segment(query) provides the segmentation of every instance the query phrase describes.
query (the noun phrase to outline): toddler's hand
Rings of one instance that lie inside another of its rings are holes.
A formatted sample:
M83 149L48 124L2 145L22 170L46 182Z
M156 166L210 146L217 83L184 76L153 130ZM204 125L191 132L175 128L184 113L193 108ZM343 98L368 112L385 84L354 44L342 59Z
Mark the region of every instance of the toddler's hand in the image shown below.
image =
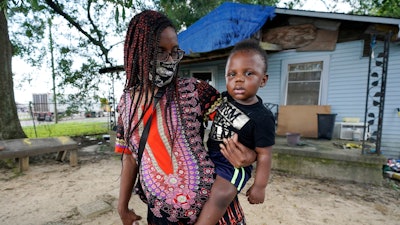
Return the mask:
M265 188L259 187L252 185L248 191L246 193L247 198L248 196L248 200L250 204L260 204L264 202L265 196Z

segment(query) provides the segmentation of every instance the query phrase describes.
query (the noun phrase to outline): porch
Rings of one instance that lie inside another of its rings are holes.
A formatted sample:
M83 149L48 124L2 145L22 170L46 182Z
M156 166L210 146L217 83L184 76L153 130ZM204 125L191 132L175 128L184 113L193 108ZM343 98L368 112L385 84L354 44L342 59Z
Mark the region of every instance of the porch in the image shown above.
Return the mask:
M273 155L272 168L275 170L296 174L308 177L347 181L352 181L360 183L375 184L379 184L383 181L382 168L387 159L383 155L369 154L362 154L361 149L355 148L344 149L342 146L350 145L351 146L356 146L361 144L361 142L348 141L336 139L329 140L308 138L302 138L299 145L295 146L289 146L285 137L277 136L275 145L273 148Z

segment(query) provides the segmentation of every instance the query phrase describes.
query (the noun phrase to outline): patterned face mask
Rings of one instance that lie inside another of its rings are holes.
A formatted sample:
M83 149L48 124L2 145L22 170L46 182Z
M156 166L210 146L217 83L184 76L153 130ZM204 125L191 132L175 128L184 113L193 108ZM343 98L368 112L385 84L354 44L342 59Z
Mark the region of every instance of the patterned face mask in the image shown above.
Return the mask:
M159 87L163 87L167 85L171 82L174 77L176 73L176 69L179 62L179 60L178 60L171 62L167 62L157 61L156 64L156 73L154 81L154 84ZM150 72L149 77L151 81L153 80L153 76Z

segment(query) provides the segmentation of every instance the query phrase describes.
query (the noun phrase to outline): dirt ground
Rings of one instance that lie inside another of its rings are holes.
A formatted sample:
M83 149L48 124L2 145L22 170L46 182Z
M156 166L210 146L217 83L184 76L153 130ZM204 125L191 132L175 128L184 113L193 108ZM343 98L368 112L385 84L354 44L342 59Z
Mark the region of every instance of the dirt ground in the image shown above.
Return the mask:
M79 152L79 165L71 168L67 162L57 162L54 155L47 155L31 158L30 169L22 174L17 173L10 163L0 162L0 224L37 225L114 225L121 224L116 209L119 188L120 158L114 155L107 145L95 145L90 147L81 148ZM266 201L260 205L249 205L244 194L240 194L240 200L246 214L247 224L252 225L317 225L321 224L330 225L400 225L400 195L399 184L392 180L385 180L381 186L375 186L304 178L273 171L266 193ZM95 201L102 200L112 206L112 210L96 216L87 218L78 212L78 207ZM137 213L145 217L146 207L135 195L129 204L135 208ZM143 220L140 224L146 224Z

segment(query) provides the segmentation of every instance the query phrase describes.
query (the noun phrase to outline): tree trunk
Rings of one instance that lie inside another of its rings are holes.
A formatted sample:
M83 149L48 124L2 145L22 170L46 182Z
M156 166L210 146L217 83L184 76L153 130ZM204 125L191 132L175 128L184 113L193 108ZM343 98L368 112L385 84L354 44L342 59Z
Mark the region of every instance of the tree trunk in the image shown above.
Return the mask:
M8 33L8 25L4 8L0 8L0 140L5 139L25 138L26 136L21 127L17 112L14 95L13 86L13 80L11 63L12 59L12 48Z

